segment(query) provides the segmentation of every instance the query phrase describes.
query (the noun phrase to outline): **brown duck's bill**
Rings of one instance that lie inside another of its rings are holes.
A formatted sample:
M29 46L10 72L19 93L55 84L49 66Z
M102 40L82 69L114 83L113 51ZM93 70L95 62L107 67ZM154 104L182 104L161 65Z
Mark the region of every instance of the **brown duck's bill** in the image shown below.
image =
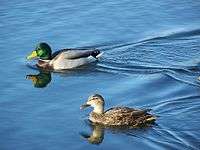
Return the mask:
M90 106L89 104L84 104L80 106L80 109L84 109Z

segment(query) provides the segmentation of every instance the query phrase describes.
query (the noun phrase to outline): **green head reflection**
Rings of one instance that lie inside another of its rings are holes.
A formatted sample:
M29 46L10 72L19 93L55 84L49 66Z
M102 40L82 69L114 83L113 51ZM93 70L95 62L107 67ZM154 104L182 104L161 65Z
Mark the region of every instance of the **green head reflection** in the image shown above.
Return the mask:
M34 87L39 88L43 88L47 86L51 81L51 73L46 71L40 71L40 73L36 75L27 75L26 78L32 81L32 82L34 86Z

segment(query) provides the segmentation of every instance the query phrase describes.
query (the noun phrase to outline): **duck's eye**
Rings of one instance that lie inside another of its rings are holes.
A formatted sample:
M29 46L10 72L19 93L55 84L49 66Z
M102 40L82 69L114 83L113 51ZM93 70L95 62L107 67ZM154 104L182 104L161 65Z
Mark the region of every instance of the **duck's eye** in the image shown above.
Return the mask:
M91 101L98 99L95 97L92 97L92 98L88 100Z
M92 101L94 99L92 98L87 101Z

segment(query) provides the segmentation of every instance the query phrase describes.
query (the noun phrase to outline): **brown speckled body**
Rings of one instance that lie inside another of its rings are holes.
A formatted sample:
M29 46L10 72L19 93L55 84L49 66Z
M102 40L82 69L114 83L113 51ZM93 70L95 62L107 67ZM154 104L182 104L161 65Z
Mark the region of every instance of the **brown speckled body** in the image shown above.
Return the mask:
M89 115L89 120L95 123L104 124L102 125L117 126L133 126L131 127L141 126L151 122L155 121L155 117L147 112L147 110L141 110L125 107L115 107L108 110L101 114L95 113L96 112L91 112L90 117Z
M104 99L101 95L97 94L95 94L90 96L85 104L81 105L81 107L79 108L83 109L90 106L94 108L92 112L90 113L89 118L89 119L91 122L107 126L127 127L131 128L132 127L137 127L146 126L152 123L156 120L156 117L148 113L149 110L143 110L126 107L115 107L111 108L106 111L104 111L104 106L105 104Z

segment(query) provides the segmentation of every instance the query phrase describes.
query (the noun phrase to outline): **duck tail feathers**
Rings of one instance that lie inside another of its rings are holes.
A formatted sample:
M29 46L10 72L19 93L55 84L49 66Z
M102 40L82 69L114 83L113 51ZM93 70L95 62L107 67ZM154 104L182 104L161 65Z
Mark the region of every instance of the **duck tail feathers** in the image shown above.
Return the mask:
M146 119L147 122L154 122L157 118L155 116L151 116L151 117Z
M102 56L104 52L100 52L96 57L97 59L101 57Z
M148 109L150 108L144 110L147 112L149 112L153 109Z
M96 59L100 58L103 53L103 52L98 51L100 50L94 50L91 55L95 58L98 58Z

